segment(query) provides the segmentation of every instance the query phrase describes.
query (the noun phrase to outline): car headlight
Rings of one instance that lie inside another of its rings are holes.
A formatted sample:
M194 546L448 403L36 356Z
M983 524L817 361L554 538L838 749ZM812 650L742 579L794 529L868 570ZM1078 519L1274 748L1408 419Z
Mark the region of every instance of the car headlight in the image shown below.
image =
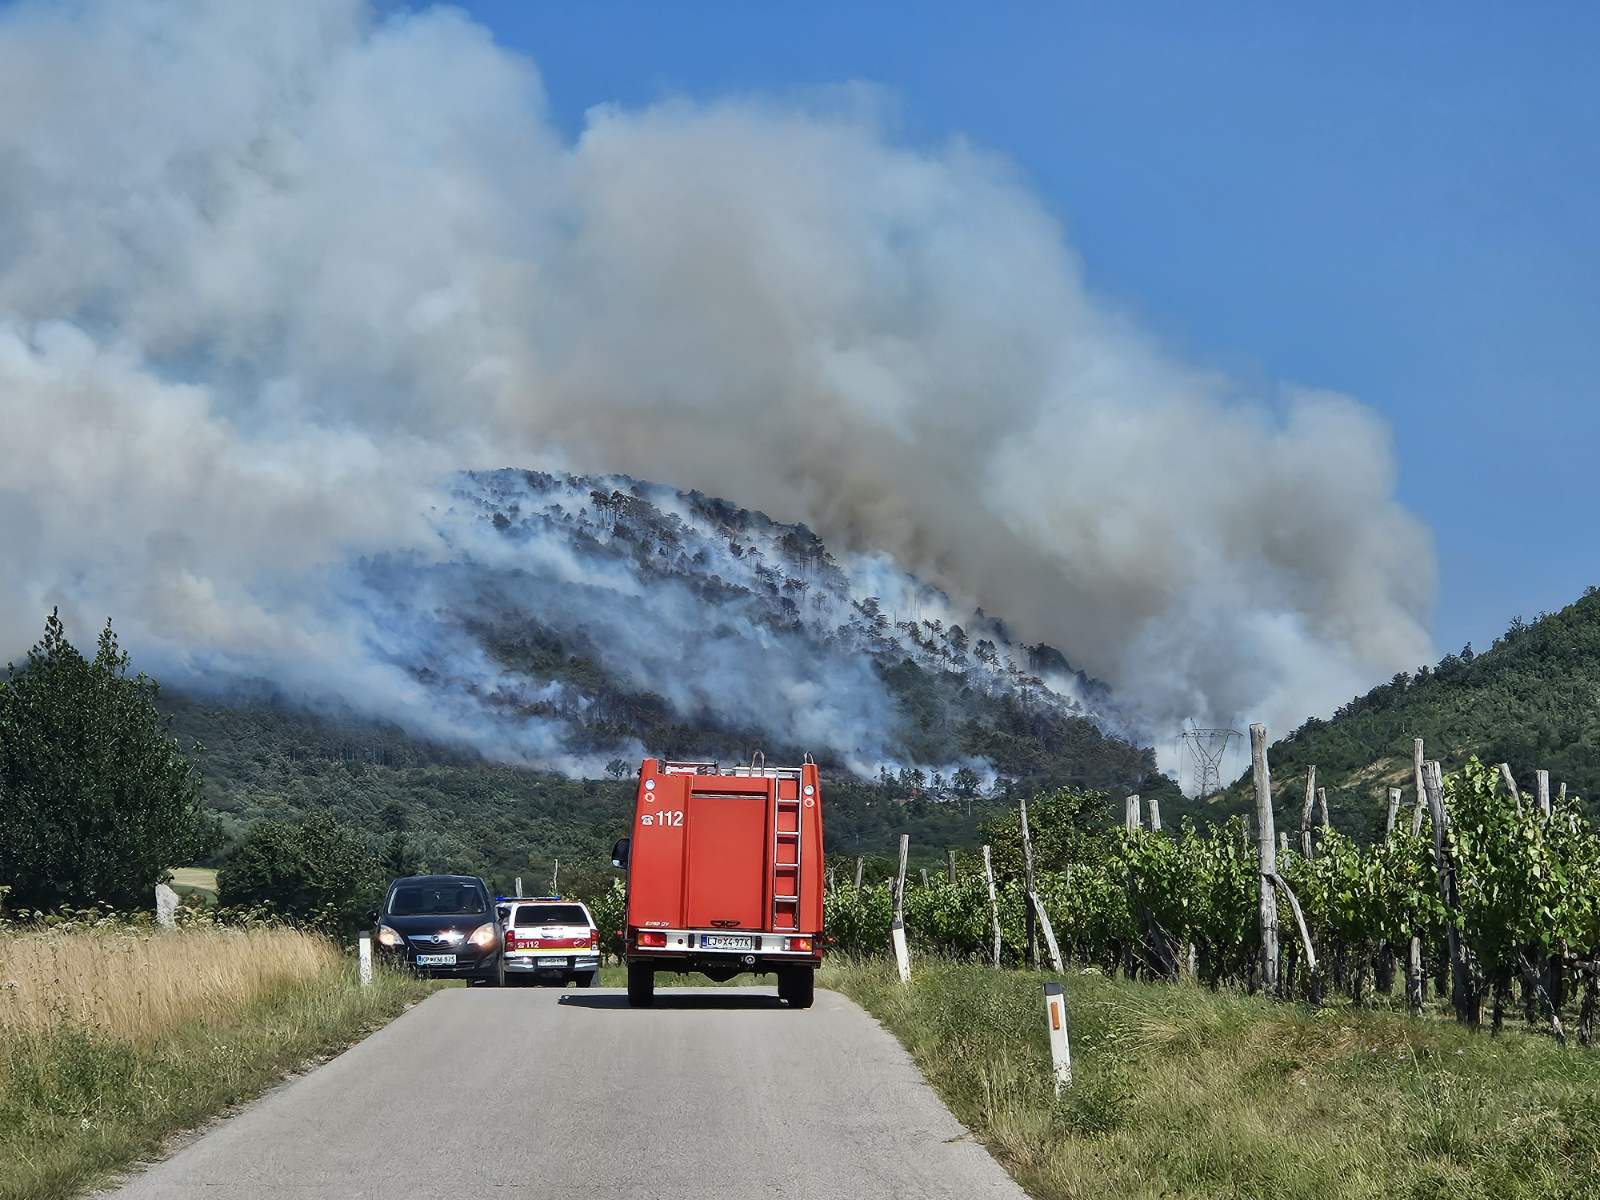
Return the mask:
M473 930L467 939L468 943L476 947L484 949L492 948L496 943L496 932L493 922L486 922Z
M392 948L401 948L404 944L404 938L398 931L386 925L380 925L377 932L378 941L381 946Z

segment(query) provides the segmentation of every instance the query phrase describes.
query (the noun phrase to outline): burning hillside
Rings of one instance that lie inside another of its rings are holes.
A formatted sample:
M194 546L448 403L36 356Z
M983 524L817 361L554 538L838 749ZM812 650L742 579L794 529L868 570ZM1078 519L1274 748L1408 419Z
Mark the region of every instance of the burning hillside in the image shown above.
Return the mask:
M726 501L617 476L598 477L503 470L462 474L433 516L439 540L438 553L371 556L349 569L338 590L388 667L423 687L436 727L497 757L597 774L607 762L646 751L740 756L759 743L776 750L810 750L868 776L908 766L991 777L994 733L1088 725L1100 731L1122 728L1107 688L1074 668L1051 646L1020 644L1000 620L958 606L883 555L834 554L806 526L780 523Z

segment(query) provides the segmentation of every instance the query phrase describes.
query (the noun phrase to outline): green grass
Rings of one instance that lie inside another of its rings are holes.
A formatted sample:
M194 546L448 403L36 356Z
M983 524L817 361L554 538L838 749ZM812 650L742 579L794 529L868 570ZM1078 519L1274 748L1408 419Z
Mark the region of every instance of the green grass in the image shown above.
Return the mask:
M171 885L181 898L190 895L197 895L208 904L215 905L219 896L217 869L204 867L181 867L172 869L172 878Z
M1270 1197L1274 1200L1388 1197L1424 1200L1600 1196L1600 1052L1569 1049L1519 1030L1495 1038L1389 1011L1336 1008L1320 1011L1191 986L1131 983L1084 972L1064 976L1071 1012L1074 1082L1058 1101L1052 1094L1040 975L924 962L904 989L890 964L834 962L818 981L860 1002L898 1036L937 1091L1029 1192L1043 1200L1072 1197Z
M357 986L352 969L342 964L316 977L275 987L221 1021L183 1023L148 1043L113 1037L76 1023L64 1023L43 1034L13 1033L0 1040L0 1200L49 1200L76 1195L115 1171L158 1152L164 1139L254 1096L287 1073L343 1049L426 994L427 984L381 972L370 990Z

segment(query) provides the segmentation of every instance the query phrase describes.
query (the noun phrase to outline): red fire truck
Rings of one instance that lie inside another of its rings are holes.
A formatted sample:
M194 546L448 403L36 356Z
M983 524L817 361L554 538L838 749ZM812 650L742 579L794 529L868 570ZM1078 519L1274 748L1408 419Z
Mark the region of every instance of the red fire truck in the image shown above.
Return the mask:
M630 1005L651 1005L657 971L700 972L720 982L743 972L776 973L779 997L793 1008L810 1007L816 969L820 964L824 884L819 772L808 754L800 767L768 767L759 752L748 766L721 768L716 763L645 760L641 766L631 835L616 844L613 862L628 869L625 945Z

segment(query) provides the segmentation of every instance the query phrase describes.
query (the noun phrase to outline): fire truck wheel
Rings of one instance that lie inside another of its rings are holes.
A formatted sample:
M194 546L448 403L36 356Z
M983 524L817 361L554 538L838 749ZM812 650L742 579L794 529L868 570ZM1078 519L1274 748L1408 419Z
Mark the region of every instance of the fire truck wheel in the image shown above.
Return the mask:
M804 1009L812 1006L814 997L814 971L808 968L779 969L778 976L778 992L780 999L793 1008Z
M631 1007L645 1007L652 1006L654 1002L654 969L650 964L628 963L628 999Z

